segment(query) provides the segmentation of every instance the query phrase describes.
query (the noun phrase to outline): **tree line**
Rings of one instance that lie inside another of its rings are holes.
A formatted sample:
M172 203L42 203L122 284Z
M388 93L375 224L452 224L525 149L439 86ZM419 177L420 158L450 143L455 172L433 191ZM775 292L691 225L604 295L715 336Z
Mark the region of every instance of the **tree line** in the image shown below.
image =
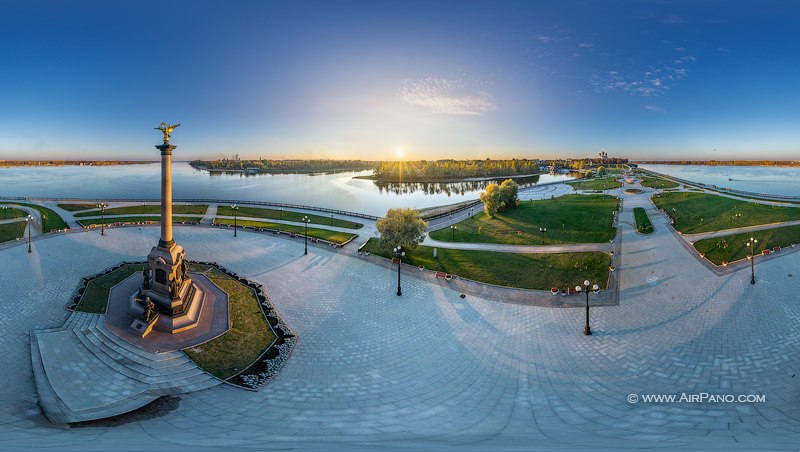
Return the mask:
M423 181L432 181L448 179L538 174L540 165L538 160L521 159L499 160L463 160L445 159L441 160L397 161L379 163L375 169L374 178L382 180Z
M221 159L210 161L197 160L190 162L193 167L201 169L225 171L243 171L248 169L259 172L322 172L366 170L374 168L376 162L371 162L359 160L340 160L326 159L304 160L269 160L265 159L251 160L229 159Z

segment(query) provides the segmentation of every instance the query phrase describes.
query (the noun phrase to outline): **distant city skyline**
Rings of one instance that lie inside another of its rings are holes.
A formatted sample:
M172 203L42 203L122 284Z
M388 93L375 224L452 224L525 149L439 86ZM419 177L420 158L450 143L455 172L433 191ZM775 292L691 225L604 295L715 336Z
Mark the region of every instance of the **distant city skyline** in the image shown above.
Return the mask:
M800 34L794 22L800 11L800 4L791 1L741 2L662 2L613 0L602 2L452 2L291 2L98 2L4 2L0 21L1 56L7 70L0 72L3 100L0 104L0 160L29 159L156 160L159 132L152 130L161 120L183 123L173 136L178 160L239 155L243 158L328 158L373 160L418 159L594 157L603 148L612 156L640 160L795 160L800 146L797 44Z

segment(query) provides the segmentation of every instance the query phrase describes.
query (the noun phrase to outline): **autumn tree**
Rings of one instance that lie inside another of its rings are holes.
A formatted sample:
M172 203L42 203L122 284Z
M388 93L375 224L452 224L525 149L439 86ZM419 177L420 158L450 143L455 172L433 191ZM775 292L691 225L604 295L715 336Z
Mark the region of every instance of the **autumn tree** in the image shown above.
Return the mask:
M484 211L489 218L493 218L496 214L503 206L499 185L495 183L491 183L486 187L485 191L480 194L480 199L484 204Z
M501 208L504 207L516 207L518 204L518 192L519 186L516 182L511 179L505 179L499 187L500 199L502 204Z
M376 228L381 235L380 240L380 247L388 251L393 249L398 246L410 248L414 248L423 240L428 224L421 219L417 210L406 208L394 208L388 210L384 218L378 219L376 223Z

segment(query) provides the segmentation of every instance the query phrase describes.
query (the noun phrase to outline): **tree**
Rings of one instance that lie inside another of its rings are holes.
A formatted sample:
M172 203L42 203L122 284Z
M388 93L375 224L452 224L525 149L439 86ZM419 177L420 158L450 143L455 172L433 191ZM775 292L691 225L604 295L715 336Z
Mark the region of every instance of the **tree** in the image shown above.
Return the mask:
M601 166L600 165L597 169L597 175L601 175L605 174L605 167Z
M518 189L519 187L517 183L511 179L505 179L499 187L500 197L501 202L504 207L516 207L518 204Z
M501 199L500 187L496 183L492 183L486 186L485 191L480 194L480 199L484 204L484 211L489 218L494 218L497 212L503 207L503 203Z
M427 222L421 219L417 210L406 208L394 208L388 210L385 217L377 220L376 227L381 235L380 244L383 249L389 251L398 246L414 248L424 239L424 234L428 226Z

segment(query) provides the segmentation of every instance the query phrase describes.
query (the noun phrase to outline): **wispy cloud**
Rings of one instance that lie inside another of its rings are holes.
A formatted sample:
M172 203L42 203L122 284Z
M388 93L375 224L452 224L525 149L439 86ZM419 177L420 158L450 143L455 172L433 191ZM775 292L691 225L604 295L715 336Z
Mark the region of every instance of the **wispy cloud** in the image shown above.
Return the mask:
M541 35L536 35L535 38L542 43L548 43L551 41L551 37L550 37L546 35L543 35L539 34Z
M656 105L650 104L643 106L644 109L655 112L662 113L666 112L667 111L663 108Z
M448 79L436 77L428 77L421 80L407 80L399 91L399 97L405 103L425 108L435 113L458 115L480 115L497 109L496 104L492 102L491 97L488 93L482 91L468 92L469 85L458 79Z
M694 62L698 59L691 55L684 55L672 61L670 65L666 65L659 67L650 67L645 71L624 73L616 70L609 71L604 74L594 74L590 79L595 88L595 92L611 92L618 91L627 93L631 95L645 97L654 97L667 93L677 81L687 76L689 71L686 65Z
M686 22L684 18L680 16L676 15L672 15L661 21L666 24L681 24Z

